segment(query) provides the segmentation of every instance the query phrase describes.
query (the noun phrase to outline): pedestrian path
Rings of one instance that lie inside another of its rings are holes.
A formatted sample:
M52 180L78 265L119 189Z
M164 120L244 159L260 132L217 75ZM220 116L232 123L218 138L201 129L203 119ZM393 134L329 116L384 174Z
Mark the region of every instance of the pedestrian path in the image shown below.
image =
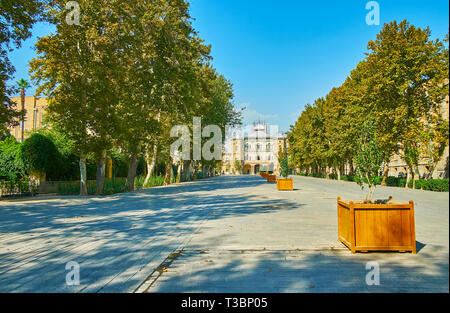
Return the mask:
M304 177L294 177L294 192L278 192L274 184L270 184L258 176L224 176L171 186L148 189L106 197L64 197L35 201L0 202L0 292L410 292L448 292L449 236L448 211L448 194L386 187L377 189L375 196L415 202L418 255L391 253L351 254L337 239L336 197L361 199L361 192L357 184ZM80 265L80 285L71 287L66 284L66 264L72 260ZM368 286L366 282L366 263L374 261L380 265L380 286Z

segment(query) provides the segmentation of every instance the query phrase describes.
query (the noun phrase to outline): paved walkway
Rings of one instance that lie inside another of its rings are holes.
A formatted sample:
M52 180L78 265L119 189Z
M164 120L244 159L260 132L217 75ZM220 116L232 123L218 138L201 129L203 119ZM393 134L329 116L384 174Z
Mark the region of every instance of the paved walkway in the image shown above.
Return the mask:
M374 197L415 200L417 255L393 253L373 253L352 255L337 239L336 196L355 199L361 198L361 192L357 184L304 177L294 177L294 192L277 192L275 184L270 184L258 176L240 176L236 177L221 177L107 197L65 197L36 201L0 202L0 292L134 292L242 292L449 292L449 194L387 187L377 189ZM80 286L67 286L65 264L71 260L80 263ZM367 273L366 264L369 260L380 263L380 286L367 286L365 278Z

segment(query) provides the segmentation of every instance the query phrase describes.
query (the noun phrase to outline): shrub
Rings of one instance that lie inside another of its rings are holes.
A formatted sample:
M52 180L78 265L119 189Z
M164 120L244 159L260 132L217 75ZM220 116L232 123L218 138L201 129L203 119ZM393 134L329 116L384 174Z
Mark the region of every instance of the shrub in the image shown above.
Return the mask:
M353 182L355 181L354 175L341 175L341 179L344 181L348 181Z
M34 170L44 172L50 172L57 168L58 164L55 164L55 160L60 160L59 153L55 145L51 139L41 134L34 134L24 141L20 147L20 157L24 165L24 168L28 171Z
M126 190L126 178L114 178L110 179L105 179L103 193L105 195L110 195L125 192ZM80 194L80 182L62 182L58 184L58 194L63 195L76 195ZM164 176L155 176L151 177L151 178L146 186L142 186L145 180L145 176L139 176L135 178L135 185L136 189L155 187L164 185ZM88 194L92 195L96 194L96 182L89 180L87 183Z
M449 192L449 179L432 179L428 180L417 180L415 184L415 188L417 189L421 189L425 190L443 192ZM412 185L412 182L409 184Z
M2 177L9 181L23 178L25 176L24 165L22 160L20 157L20 149L21 145L12 135L0 143L0 178Z
M289 169L288 158L283 158L280 163L281 167L281 176L285 178L287 178L289 175Z

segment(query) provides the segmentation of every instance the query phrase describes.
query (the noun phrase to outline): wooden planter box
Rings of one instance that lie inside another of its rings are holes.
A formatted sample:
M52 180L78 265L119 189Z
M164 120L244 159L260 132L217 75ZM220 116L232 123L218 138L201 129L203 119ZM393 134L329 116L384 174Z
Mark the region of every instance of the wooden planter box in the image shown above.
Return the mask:
M280 190L293 191L293 179L291 178L278 178L277 181L277 189Z
M276 182L276 175L268 175L267 178L267 182Z
M345 200L338 198L337 202L338 210L338 232L339 240L350 249L352 253L359 251L409 251L415 254L416 252L414 206L413 200L408 203L391 201L387 204L367 204Z

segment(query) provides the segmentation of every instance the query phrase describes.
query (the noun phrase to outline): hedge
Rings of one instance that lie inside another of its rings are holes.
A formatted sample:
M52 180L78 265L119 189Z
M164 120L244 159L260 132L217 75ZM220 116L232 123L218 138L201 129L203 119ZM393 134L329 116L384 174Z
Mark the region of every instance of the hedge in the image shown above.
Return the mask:
M428 180L416 180L415 189L419 189L432 191L445 192L449 192L449 179L432 179ZM386 186L397 187L405 187L407 179L405 178L391 177L387 177L386 182ZM341 175L341 181L355 181L354 175ZM320 178L325 178L325 175L319 174L309 174L309 175L300 172L299 176L306 176ZM381 184L383 177L379 175L376 179L376 184L379 185ZM337 174L329 174L330 179L337 180ZM413 184L411 180L408 187L412 188Z

